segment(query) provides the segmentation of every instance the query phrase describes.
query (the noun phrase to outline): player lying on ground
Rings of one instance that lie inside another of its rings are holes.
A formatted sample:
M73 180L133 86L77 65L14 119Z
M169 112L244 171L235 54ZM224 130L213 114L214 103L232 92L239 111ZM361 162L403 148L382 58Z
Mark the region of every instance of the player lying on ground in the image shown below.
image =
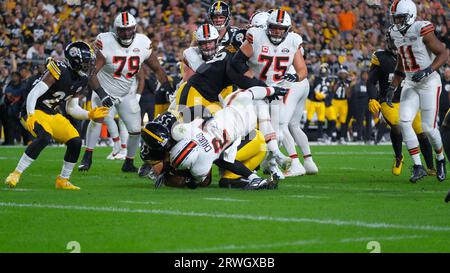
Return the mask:
M67 113L75 118L83 120L89 119L94 120L104 118L108 113L108 108L104 107L95 108L90 111L86 111L79 106L79 96L83 94L88 82L89 75L93 69L95 58L92 48L84 42L79 41L69 44L64 51L66 60L58 61L49 60L46 71L39 80L35 83L26 100L26 113L22 118L25 128L36 138L26 149L14 171L6 178L5 182L9 187L15 188L20 179L21 175L37 158L41 152L50 142L52 138L59 142L66 144L67 148L64 158L63 167L60 174L56 179L56 189L80 190L68 181L79 156L82 142L77 131L67 118L57 112L56 108L61 104L65 105Z

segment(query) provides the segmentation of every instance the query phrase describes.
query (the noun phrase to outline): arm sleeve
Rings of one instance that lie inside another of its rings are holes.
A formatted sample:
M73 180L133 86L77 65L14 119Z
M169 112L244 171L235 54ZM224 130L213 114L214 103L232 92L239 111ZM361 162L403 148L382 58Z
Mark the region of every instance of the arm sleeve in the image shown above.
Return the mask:
M34 114L36 103L39 97L46 93L47 92L49 88L45 82L41 81L40 80L33 88L28 95L26 105L27 114L29 115Z
M367 83L367 89L369 97L369 99L377 99L378 97L378 92L376 88L376 85L378 81L378 72L380 68L379 66L373 65L372 64L370 71L369 70L369 75Z
M71 115L73 117L80 120L88 120L89 118L88 114L90 113L79 106L79 99L77 96L76 98L72 98L67 101L66 108L67 113Z

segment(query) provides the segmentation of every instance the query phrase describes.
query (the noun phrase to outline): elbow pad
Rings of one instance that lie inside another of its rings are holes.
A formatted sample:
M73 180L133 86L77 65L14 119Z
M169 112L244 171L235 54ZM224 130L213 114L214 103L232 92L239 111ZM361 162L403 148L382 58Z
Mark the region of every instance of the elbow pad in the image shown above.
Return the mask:
M232 65L233 67L238 73L243 74L249 70L249 66L247 65L247 61L250 59L240 50L238 50L236 54L233 56Z

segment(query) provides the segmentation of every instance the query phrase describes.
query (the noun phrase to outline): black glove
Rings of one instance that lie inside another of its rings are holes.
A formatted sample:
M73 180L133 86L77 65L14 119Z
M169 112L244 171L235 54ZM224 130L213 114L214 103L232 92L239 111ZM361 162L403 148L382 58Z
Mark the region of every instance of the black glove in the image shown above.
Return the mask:
M393 99L396 88L395 87L390 85L387 90L386 95L386 96L385 100L389 107L393 108L392 99Z
M164 82L158 90L158 92L161 92L166 94L167 95L173 94L174 90L169 81L165 81L167 82Z
M273 87L275 91L273 95L278 96L284 96L288 93L289 89L281 87L273 86Z
M155 184L155 188L159 188L163 185L164 185L166 181L166 177L165 175L166 173L164 171L162 172L157 176Z
M422 79L427 77L432 73L434 72L430 65L429 67L426 68L422 70L416 72L412 77L412 81L416 82L420 82Z
M296 74L286 74L281 78L284 79L289 82L298 82L299 80L299 76Z
M193 178L189 177L188 176L185 180L185 183L188 188L192 189L196 189L198 186L198 185Z
M104 97L102 100L102 106L106 107L110 107L109 108L113 106L114 105L114 101L115 99L108 95L109 96Z

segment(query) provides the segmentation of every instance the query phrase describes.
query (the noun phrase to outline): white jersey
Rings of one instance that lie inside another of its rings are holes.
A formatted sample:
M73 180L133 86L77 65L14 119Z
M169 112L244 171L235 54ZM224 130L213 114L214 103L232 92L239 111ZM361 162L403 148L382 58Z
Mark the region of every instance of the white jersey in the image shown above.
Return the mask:
M395 29L390 29L390 34L398 50L406 75L407 79L411 80L411 78L415 72L426 68L431 65L435 57L433 53L427 50L426 46L423 41L423 36L434 31L434 27L432 23L428 21L415 21L407 30L405 34L403 35Z
M106 60L105 64L97 74L100 84L108 94L114 97L123 97L130 93L133 85L136 81L136 76L143 62L150 57L152 50L151 40L145 35L137 33L132 43L129 47L124 47L119 44L112 32L105 33L100 33L97 37L95 43L96 48L102 53Z
M303 42L301 36L293 32L289 32L285 40L277 46L272 44L264 29L252 27L247 32L247 41L252 44L253 54L248 62L249 66L259 79L263 80L266 84L271 85L279 83L283 80L282 78L286 73L288 68L292 66L294 55L301 46Z
M190 168L190 173L198 180L203 180L208 174L214 161L218 159L223 152L224 160L230 162L234 162L238 147L242 138L246 136L256 128L257 120L255 108L253 104L252 92L238 91L229 95L225 101L226 107L218 111L214 117L206 122L201 119L196 119L190 123L180 124L173 127L171 134L174 140L179 141L183 139L187 139L196 144L199 154L197 159ZM260 87L253 87L256 88L266 88Z

